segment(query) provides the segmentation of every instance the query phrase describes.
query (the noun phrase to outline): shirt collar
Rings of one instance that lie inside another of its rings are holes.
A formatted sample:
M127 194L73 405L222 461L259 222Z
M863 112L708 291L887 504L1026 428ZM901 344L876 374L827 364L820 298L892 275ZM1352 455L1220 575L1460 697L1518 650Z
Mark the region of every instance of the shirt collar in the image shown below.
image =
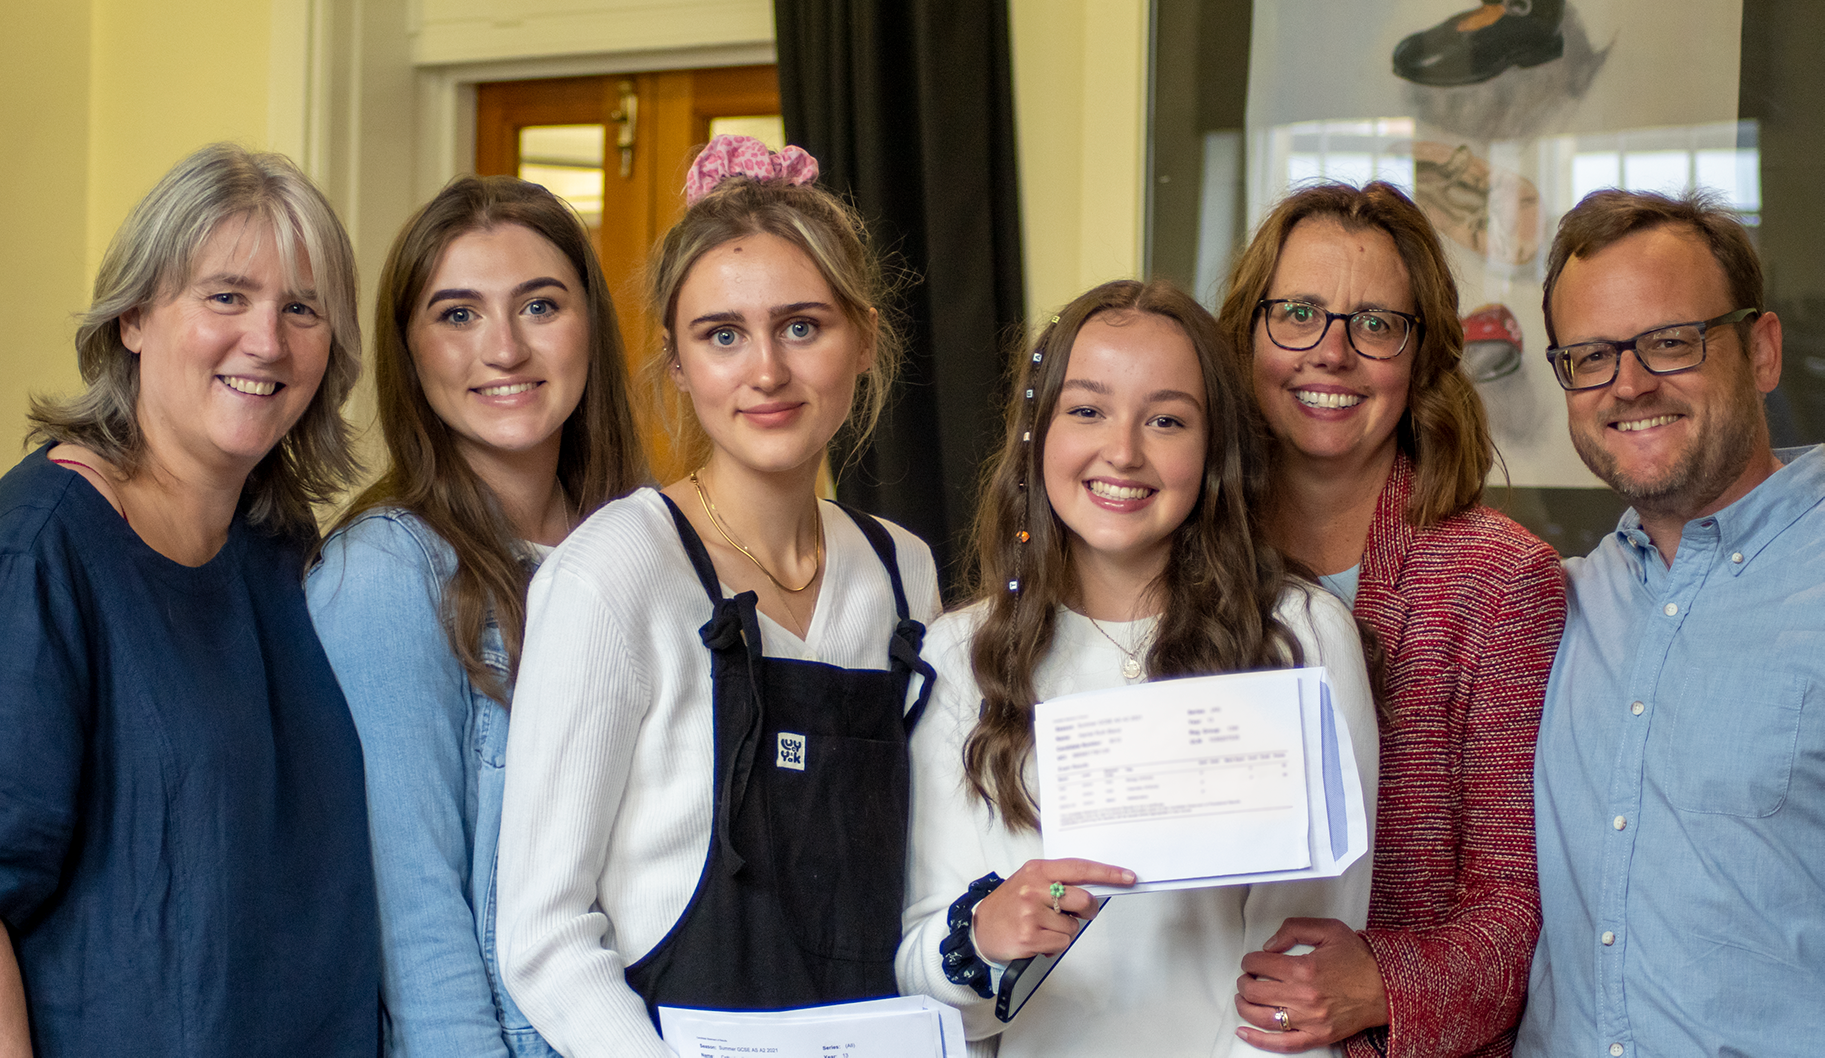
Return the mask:
M1720 554L1730 559L1732 574L1740 574L1764 548L1803 515L1825 499L1825 444L1816 446L1778 449L1774 453L1784 466L1736 502L1713 514L1687 523L1687 531L1696 533L1701 522L1716 521ZM1624 512L1615 530L1620 543L1644 563L1658 560L1658 553L1641 524L1637 511L1632 507Z

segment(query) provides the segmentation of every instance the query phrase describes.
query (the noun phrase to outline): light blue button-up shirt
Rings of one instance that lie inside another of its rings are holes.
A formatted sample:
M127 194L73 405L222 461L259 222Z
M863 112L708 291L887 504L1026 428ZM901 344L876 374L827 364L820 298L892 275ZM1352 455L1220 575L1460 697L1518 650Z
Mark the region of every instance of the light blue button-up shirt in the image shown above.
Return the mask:
M1535 766L1537 845L1544 919L1516 1050L1517 1056L1812 1056L1825 1045L1825 728L1825 447L1778 452L1786 465L1736 504L1685 525L1671 568L1662 561L1632 510L1588 558L1569 560L1568 622L1546 693Z
M475 687L447 643L441 612L443 587L456 566L455 552L437 533L411 513L385 507L364 514L326 541L320 563L307 578L306 593L316 630L343 690L360 737L364 758L381 934L382 1033L386 1058L557 1058L502 986L495 941L496 848L501 818L509 711ZM484 663L505 683L509 664L501 633L490 618L480 642Z

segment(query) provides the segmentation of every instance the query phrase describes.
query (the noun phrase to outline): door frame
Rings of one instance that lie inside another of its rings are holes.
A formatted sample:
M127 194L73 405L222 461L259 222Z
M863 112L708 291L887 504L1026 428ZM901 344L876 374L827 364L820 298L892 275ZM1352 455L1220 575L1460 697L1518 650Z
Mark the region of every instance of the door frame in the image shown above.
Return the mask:
M717 117L779 113L777 64L753 64L475 83L469 90L476 102L474 171L510 175L518 172L520 128L537 125L602 124L609 133L603 159L604 194L601 227L592 234L614 302L630 377L635 380L661 348L659 322L649 317L642 283L654 242L681 217L686 207L682 190L686 169ZM689 471L676 450L676 439L666 424L679 410L664 411L639 397L637 384L634 410L653 471L668 481ZM635 154L630 172L619 172L613 115L630 89L639 97Z
M777 49L772 42L475 63L416 68L418 114L415 173L417 202L427 200L456 175L474 172L476 84L485 82L652 72L667 70L777 64Z

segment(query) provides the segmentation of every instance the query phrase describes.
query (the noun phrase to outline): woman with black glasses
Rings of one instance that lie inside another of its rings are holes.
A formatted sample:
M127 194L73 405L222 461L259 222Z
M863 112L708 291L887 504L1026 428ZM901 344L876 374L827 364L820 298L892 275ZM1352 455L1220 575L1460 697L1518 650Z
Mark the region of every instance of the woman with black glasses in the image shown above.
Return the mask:
M1333 184L1302 189L1274 208L1235 267L1219 322L1252 375L1255 397L1273 437L1275 487L1266 520L1270 541L1345 600L1378 641L1386 690L1369 928L1358 932L1335 920L1291 919L1259 951L1244 957L1237 999L1247 1043L1285 1053L1338 1042L1349 1055L1508 1055L1540 921L1532 829L1531 768L1542 697L1564 617L1564 591L1555 553L1513 522L1479 503L1495 455L1481 402L1460 364L1464 342L1456 288L1437 236L1420 210L1400 191L1379 181L1361 189Z

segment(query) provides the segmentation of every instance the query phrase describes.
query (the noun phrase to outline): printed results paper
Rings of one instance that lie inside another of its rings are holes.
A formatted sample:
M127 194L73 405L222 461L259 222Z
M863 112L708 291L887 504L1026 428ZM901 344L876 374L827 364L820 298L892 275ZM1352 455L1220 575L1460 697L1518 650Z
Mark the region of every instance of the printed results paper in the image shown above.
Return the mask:
M1034 715L1042 838L1047 858L1078 856L1129 868L1140 878L1134 887L1085 886L1092 894L1103 895L1337 876L1368 849L1368 816L1348 726L1331 706L1328 678L1322 666L1164 681L1070 696L1039 704Z
M777 1011L723 1011L659 1007L662 1036L679 1058L964 1058L966 1051L961 1015L954 1009L922 995Z

